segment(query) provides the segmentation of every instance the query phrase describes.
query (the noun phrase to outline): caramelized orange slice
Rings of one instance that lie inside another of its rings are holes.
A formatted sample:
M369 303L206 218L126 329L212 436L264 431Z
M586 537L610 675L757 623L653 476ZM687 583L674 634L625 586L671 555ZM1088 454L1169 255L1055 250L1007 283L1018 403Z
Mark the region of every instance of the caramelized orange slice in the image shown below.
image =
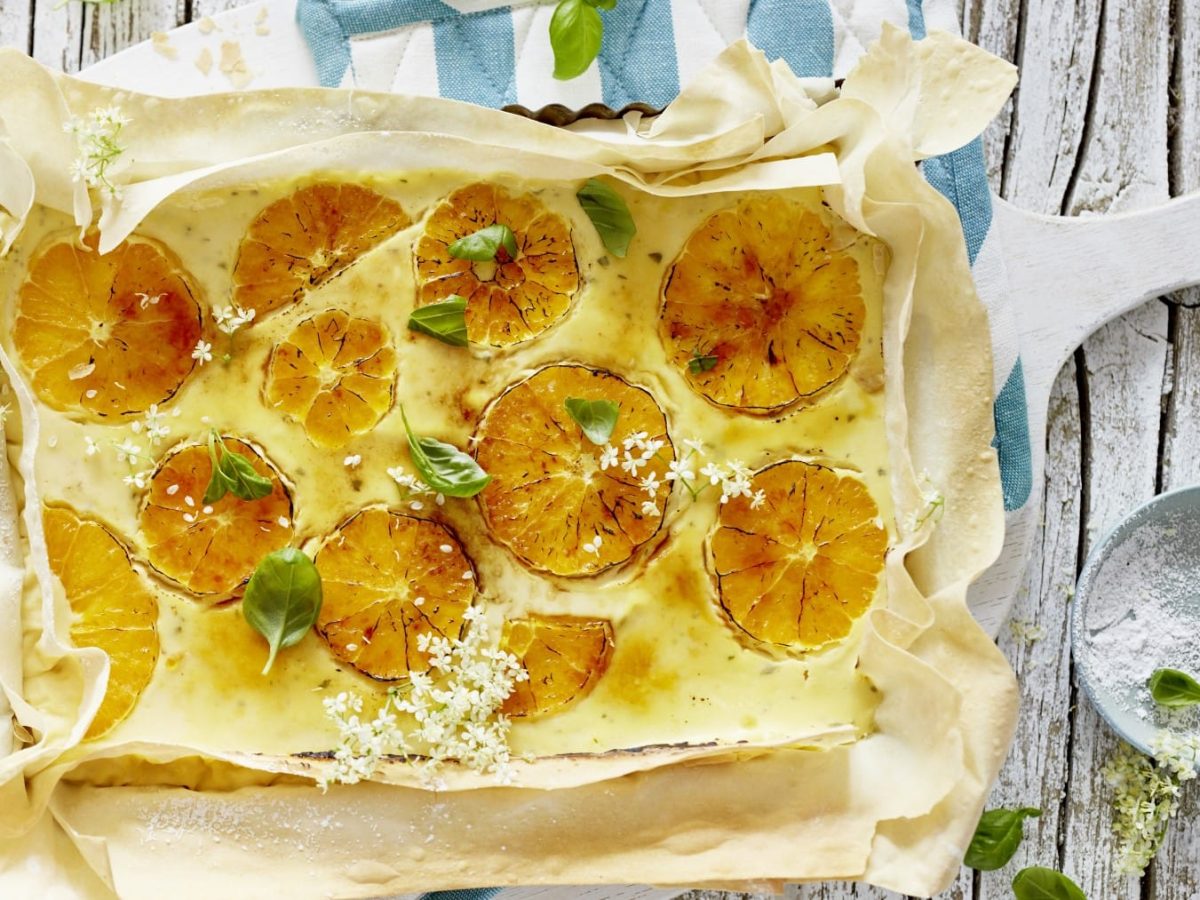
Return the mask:
M565 316L580 282L570 231L567 223L529 194L513 197L496 185L480 182L457 190L432 213L415 248L419 306L442 300L456 294L467 299L466 320L468 341L502 348L539 335ZM496 223L506 225L513 231L519 251L513 260L502 249L496 260L484 263L451 257L448 247L457 240Z
M490 534L532 569L564 576L590 575L624 562L657 533L664 519L666 485L659 491L659 499L650 502L641 482L648 477L662 483L674 454L663 412L648 392L611 373L578 365L548 366L508 389L487 408L476 434L476 460L493 479L478 497ZM620 409L610 445L619 449L631 437L663 443L650 459L641 460L642 453L635 447L630 454L639 460L634 473L619 463L604 465L602 448L591 443L564 407L567 397L615 401Z
M211 505L202 501L213 471L209 451L206 445L185 444L169 452L156 468L139 512L139 525L149 561L155 569L195 594L222 594L231 591L247 579L264 556L291 543L293 532L291 498L279 474L254 447L241 440L225 437L225 448L248 458L257 473L272 480L273 492L258 500L242 500L230 493Z
M609 621L565 616L535 616L505 621L500 648L518 657L530 680L516 683L513 693L505 701L500 712L513 717L534 717L556 712L589 693L607 669L614 647L613 630Z
M711 539L712 560L718 580L719 601L726 614L743 632L760 641L800 650L814 649L846 637L854 623L869 607L877 590L887 548L887 535L879 520L878 509L866 487L856 476L818 465L793 460L773 464L753 475L750 490L763 492L766 500L755 509L750 498L740 496L721 506L718 523Z
M156 628L158 608L154 594L132 566L127 551L108 529L96 521L80 518L73 510L49 506L43 510L43 525L51 569L61 582L73 614L69 635L77 647L97 647L109 655L110 667L106 693L85 737L94 738L103 735L130 713L151 678L159 655L159 640Z
M773 413L828 388L845 373L858 348L865 317L857 261L835 245L831 233L819 215L798 203L775 197L759 197L714 214L691 236L667 275L659 328L669 357L696 391L716 404L756 414Z
M18 294L12 341L21 360L32 374L32 385L41 400L54 408L103 416L139 413L172 397L196 364L191 353L201 335L201 313L190 278L175 255L158 242L133 235L104 257L97 252L98 234L90 233L81 245L73 237L56 239L35 252Z
M350 316L341 310L328 310L299 323L272 353L267 372L266 393L269 404L301 422L312 443L324 448L341 448L353 438L374 428L392 405L396 364L396 356L384 327L376 321Z
M355 514L324 541L314 560L322 579L324 599L316 625L335 657L376 679L393 680L430 669L428 654L417 646L421 634L452 639L462 636L465 611L471 606L477 592L474 569L455 535L441 524L372 507Z
M355 184L320 182L303 187L264 208L254 219L241 243L233 275L233 302L244 309L253 309L260 320L263 315L304 298L305 294L327 283L389 237L411 223L399 204L369 189Z

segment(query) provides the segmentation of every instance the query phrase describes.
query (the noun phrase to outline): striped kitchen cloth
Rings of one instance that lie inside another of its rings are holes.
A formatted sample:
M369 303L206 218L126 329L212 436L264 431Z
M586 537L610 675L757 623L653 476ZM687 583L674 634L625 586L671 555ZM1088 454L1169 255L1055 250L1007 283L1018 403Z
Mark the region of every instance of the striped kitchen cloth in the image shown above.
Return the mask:
M634 102L662 108L729 44L746 36L772 60L784 59L798 76L829 79L845 76L888 21L923 38L928 28L959 32L956 0L619 0L614 10L604 12L604 42L598 58L583 75L570 81L555 81L548 31L554 0L298 0L297 20L311 49L321 84L451 98L496 108L517 104L533 109L556 102L574 110L598 101L616 110ZM996 434L1008 528L1004 557L973 590L971 604L993 604L1016 593L1033 518L1030 430L1015 317L1009 301L998 241L987 241L993 210L980 139L958 150L923 162L924 176L957 207L979 294L989 311L995 356ZM486 900L501 891L484 889L427 895L432 900Z
M555 3L547 0L298 0L297 17L323 85L441 96L493 107L519 104L533 110L554 102L575 109L599 101L616 110L634 101L661 108L674 99L683 85L733 42L746 36L772 60L784 59L798 76L826 79L845 76L888 21L922 38L928 28L959 32L956 0L620 0L612 11L604 11L604 45L594 64L580 77L567 82L554 79L548 28ZM988 241L993 211L980 139L954 152L923 162L925 177L957 207L979 294L989 310L995 354L996 434L1008 528L1004 557L972 590L972 608L995 605L1014 594L1023 571L1033 517L1030 431L1015 317L1008 296L998 240Z

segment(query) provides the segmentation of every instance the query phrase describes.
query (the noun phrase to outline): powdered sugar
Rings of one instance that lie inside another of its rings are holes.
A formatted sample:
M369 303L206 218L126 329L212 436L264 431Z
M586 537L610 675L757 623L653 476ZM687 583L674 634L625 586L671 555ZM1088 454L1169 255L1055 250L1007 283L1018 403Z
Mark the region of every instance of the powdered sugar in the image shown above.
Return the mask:
M1082 632L1082 645L1077 644L1083 674L1098 702L1136 717L1148 726L1182 732L1200 732L1200 707L1172 711L1155 705L1145 682L1157 668L1179 669L1200 679L1200 530L1200 515L1179 505L1161 516L1147 517L1117 545L1095 573L1090 586Z

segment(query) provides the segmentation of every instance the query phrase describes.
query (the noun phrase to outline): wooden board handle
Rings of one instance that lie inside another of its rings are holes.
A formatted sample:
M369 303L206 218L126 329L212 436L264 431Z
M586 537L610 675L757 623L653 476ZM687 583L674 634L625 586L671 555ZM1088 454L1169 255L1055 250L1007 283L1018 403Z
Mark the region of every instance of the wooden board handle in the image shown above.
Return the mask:
M1026 212L994 197L995 226L1001 229L1011 299L1015 305L1029 380L1048 385L1071 353L1097 328L1150 298L1200 283L1200 192L1180 197L1153 209L1091 217L1054 217Z

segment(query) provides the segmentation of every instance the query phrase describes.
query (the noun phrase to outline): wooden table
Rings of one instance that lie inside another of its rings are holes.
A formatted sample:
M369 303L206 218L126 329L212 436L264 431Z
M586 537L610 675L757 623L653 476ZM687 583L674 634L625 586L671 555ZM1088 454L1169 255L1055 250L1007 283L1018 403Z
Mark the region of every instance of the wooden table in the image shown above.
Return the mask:
M1181 812L1159 857L1142 881L1113 874L1107 793L1097 771L1116 743L1073 684L1066 625L1076 574L1092 543L1136 504L1164 490L1200 482L1200 290L1150 302L1095 334L1061 372L1051 398L1046 469L1046 511L1013 619L1024 627L1003 630L999 643L1022 679L1023 705L1015 746L993 795L992 805L1039 805L1045 815L1026 824L1027 839L1011 865L996 873L963 872L946 899L1011 898L1010 879L1021 865L1043 865L1067 871L1093 900L1199 900L1200 891L1200 781L1188 784ZM1148 206L1200 187L1200 0L961 0L967 36L1022 67L1022 85L985 137L993 189L1020 207L1043 213L1081 215ZM0 44L22 48L47 65L74 72L151 35L238 4L237 0L123 0L111 6L59 5L59 0L0 0ZM867 888L830 884L793 888L790 895L808 900L897 899L896 895ZM693 900L734 895L695 892Z

